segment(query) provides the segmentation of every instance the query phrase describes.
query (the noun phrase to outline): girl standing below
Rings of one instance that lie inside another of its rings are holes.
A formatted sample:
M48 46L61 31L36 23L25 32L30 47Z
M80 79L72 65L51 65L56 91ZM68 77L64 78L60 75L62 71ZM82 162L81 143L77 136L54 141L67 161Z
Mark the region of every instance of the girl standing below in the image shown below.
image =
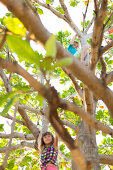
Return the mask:
M43 134L42 133L41 144L41 170L58 170L57 165L58 148L58 138L56 137L54 138L51 132L47 132Z

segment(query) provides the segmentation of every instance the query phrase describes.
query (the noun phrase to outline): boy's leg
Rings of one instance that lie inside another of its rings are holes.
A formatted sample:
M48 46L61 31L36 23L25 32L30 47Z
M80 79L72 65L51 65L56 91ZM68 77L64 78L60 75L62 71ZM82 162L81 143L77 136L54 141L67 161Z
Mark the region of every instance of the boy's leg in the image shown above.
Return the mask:
M84 61L87 53L88 47L88 45L86 45L82 47L81 60Z

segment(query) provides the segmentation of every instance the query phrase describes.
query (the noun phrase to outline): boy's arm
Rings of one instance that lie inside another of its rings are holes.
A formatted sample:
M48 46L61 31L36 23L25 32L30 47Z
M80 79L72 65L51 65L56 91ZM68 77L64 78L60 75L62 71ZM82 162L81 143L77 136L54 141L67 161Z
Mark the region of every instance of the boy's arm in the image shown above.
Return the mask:
M76 35L73 35L75 36L71 39L71 43L69 44L73 44L76 37Z

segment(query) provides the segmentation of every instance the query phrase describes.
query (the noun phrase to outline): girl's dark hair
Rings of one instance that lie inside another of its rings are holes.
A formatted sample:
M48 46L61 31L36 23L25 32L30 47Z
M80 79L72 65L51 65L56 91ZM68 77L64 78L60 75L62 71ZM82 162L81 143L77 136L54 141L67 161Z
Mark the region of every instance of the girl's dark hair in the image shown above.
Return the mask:
M50 132L46 132L42 134L41 143L41 149L44 145L45 147L45 144L43 140L43 137L47 135L51 135L52 136L52 140L51 145L55 144L54 143L54 137L52 133Z

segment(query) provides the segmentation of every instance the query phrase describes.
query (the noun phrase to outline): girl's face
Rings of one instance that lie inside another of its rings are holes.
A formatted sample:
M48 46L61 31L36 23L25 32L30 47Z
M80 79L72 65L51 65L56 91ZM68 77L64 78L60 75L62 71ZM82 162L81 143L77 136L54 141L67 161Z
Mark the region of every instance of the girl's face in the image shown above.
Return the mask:
M52 136L49 134L48 134L44 136L43 139L44 143L47 145L51 144L52 140Z

